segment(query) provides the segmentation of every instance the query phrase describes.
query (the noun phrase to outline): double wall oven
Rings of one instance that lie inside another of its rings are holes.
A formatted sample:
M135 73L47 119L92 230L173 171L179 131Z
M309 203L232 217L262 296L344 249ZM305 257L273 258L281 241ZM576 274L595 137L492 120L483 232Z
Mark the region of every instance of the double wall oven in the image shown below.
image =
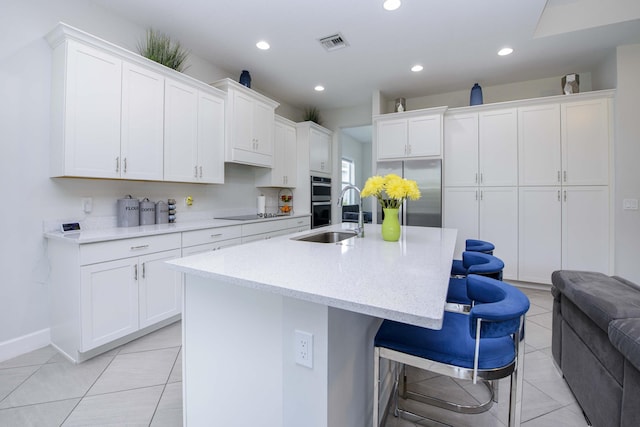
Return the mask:
M331 223L331 178L311 176L311 228L315 228L330 225Z

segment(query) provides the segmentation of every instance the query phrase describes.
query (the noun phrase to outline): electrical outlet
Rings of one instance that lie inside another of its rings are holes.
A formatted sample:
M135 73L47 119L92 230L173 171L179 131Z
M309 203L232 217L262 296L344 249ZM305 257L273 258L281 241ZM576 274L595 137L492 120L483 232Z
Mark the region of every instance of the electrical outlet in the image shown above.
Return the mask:
M91 213L92 211L93 204L92 199L91 197L85 197L81 199L82 209L85 213Z
M307 332L295 330L295 362L300 365L305 366L309 368L313 368L313 335Z
M638 199L623 199L623 210L638 210Z

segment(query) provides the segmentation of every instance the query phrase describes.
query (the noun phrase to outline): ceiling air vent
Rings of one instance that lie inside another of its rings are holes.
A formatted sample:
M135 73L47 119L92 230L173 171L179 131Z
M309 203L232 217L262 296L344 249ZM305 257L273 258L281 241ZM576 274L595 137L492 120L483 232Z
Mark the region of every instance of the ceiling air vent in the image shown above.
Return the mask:
M340 49L349 46L344 37L339 33L333 35L321 38L319 41L324 48L328 51L332 51Z

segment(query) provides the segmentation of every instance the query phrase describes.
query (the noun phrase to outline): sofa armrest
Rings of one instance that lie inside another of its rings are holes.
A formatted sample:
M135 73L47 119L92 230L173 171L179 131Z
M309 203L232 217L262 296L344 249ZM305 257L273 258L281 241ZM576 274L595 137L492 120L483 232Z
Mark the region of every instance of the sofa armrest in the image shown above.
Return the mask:
M617 319L610 322L608 329L608 335L610 340L613 345L636 369L640 370L640 318L628 318L624 319Z

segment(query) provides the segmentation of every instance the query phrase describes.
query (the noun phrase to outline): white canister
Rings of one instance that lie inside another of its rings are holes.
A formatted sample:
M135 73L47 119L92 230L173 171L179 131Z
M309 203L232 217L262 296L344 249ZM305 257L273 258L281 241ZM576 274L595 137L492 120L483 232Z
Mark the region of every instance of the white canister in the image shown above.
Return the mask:
M264 195L261 195L257 197L257 215L261 215L265 214L266 210L266 199Z
M162 201L158 201L156 204L156 209L155 213L156 217L156 224L161 224L168 223L169 212L168 205L166 202Z
M129 195L122 199L118 199L117 204L117 223L118 227L124 227L139 226L139 203L138 199L134 199L131 195Z
M151 201L150 202L148 198L144 198L140 203L139 211L140 213L140 222L139 220L140 225L150 225L155 224L156 207L155 203Z

